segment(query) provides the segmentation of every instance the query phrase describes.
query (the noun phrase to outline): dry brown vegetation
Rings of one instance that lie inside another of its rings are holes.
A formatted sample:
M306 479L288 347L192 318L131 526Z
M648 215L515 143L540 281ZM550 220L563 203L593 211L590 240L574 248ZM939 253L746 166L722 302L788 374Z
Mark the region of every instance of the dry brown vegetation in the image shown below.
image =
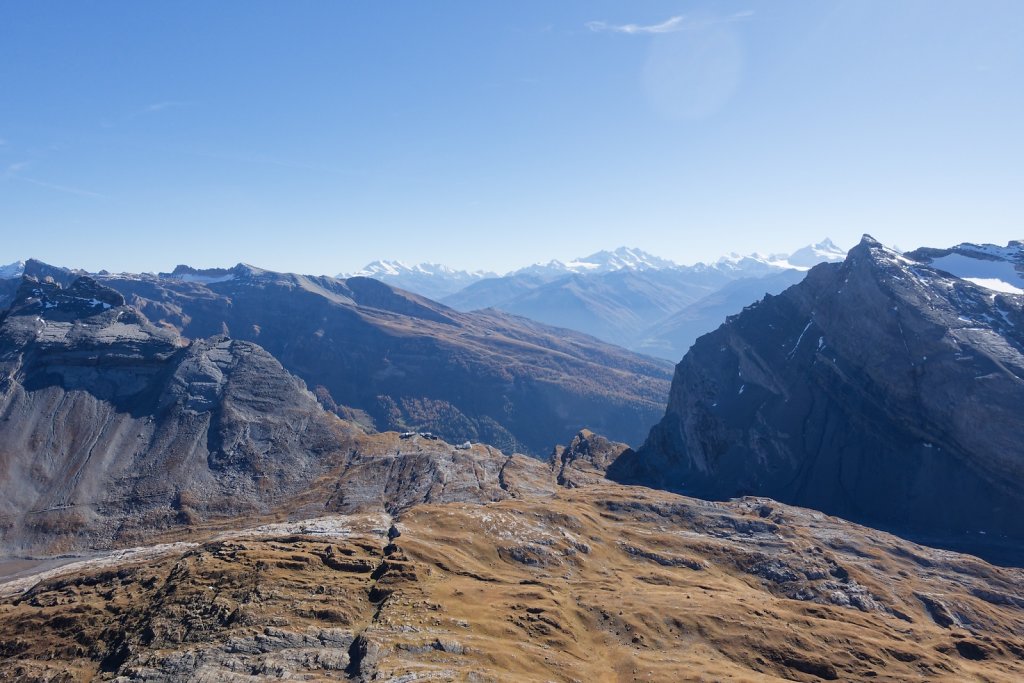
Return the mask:
M215 680L298 679L535 681L730 680L1018 681L1024 671L1024 572L994 567L972 557L930 549L812 512L758 499L711 503L643 489L602 484L491 504L454 503L413 506L396 524L402 535L388 548L386 514L334 517L323 523L228 534L195 531L211 540L189 549L172 549L158 561L100 566L50 578L0 604L0 674L11 680Z

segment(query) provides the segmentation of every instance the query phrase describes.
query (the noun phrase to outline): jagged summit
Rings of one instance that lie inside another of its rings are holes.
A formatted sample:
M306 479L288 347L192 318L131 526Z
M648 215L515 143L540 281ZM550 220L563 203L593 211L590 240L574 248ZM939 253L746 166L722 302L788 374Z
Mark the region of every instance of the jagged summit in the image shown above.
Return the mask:
M25 263L23 275L33 277L41 281L49 279L59 283L63 286L69 286L76 278L89 274L85 271L80 269L72 269L53 265L30 257Z
M184 344L175 332L153 325L135 309L127 305L121 294L88 276L77 276L67 288L50 278L42 281L26 274L6 313L0 319L0 347L11 349L32 345L41 364L64 362L55 360L62 353L85 348L94 349L82 357L97 359L111 355L128 357L134 354L165 356ZM69 376L95 379L94 370L88 370L83 373L71 372ZM15 362L12 358L22 358L8 355L4 362ZM50 371L59 372L55 366Z
M665 269L679 267L671 260L660 258L642 250L630 247L620 247L612 251L602 250L591 255L579 261L588 264L596 264L598 268L603 268L609 270L617 270L628 269L635 270L658 269Z

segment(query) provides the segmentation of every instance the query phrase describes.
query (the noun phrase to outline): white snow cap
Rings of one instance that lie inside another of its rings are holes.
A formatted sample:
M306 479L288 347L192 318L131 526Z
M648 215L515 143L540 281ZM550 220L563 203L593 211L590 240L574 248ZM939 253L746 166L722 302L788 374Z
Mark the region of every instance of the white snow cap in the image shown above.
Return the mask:
M446 265L426 262L411 266L401 261L395 260L377 260L368 264L360 270L352 273L342 273L336 276L340 278L359 277L386 278L390 277L415 276L462 279L482 279L488 277L496 277L495 273L480 270L474 271L467 271L455 269Z

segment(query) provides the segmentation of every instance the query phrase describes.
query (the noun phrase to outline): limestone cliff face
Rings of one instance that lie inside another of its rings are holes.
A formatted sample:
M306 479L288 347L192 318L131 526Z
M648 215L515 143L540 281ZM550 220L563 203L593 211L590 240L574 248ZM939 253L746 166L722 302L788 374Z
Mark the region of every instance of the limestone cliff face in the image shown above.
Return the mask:
M816 266L802 283L750 307L698 341L677 367L666 414L637 454L628 454L612 467L610 477L716 498L757 494L912 533L959 545L1024 538L1024 441L1019 437L1024 427L1024 297L990 290L896 253L865 237L842 264Z

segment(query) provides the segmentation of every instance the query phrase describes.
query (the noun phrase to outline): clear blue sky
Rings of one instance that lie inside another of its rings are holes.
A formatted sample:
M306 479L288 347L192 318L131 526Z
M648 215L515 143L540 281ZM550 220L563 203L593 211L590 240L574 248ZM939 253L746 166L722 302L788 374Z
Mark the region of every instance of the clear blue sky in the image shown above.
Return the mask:
M206 267L244 261L280 270L334 274L383 257L501 270L548 258L567 258L626 243L687 264L731 251L779 251L830 236L848 248L865 232L901 247L1024 238L1024 3L1017 0L685 1L524 1L246 2L5 2L0 8L0 263L28 257L95 270L166 270L181 262Z

